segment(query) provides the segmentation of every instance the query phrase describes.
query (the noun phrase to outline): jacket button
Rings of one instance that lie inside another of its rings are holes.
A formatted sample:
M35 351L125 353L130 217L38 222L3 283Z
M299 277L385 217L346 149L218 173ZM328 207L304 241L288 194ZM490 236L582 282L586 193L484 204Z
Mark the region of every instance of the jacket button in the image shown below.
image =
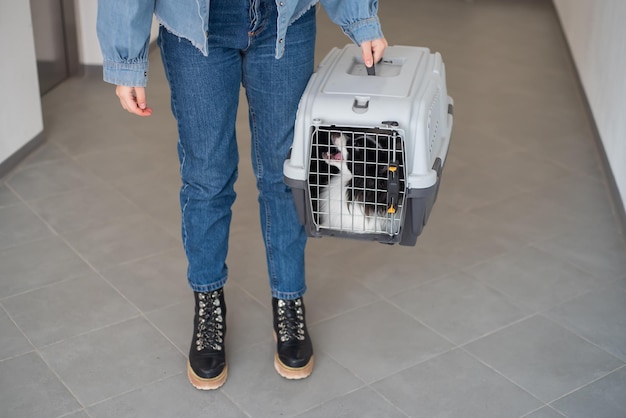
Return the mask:
M280 7L284 7L284 2L281 1L279 4Z
M283 37L282 39L281 37L279 40L279 44L280 42L282 44L284 41Z

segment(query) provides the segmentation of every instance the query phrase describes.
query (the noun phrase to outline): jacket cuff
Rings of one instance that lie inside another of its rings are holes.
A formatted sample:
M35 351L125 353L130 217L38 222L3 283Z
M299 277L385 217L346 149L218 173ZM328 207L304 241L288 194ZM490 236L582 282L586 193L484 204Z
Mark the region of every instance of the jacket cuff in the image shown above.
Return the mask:
M112 84L133 87L146 87L148 79L148 68L149 66L147 62L135 63L123 63L111 61L105 61L103 65L103 77L104 81Z
M354 42L358 45L364 42L379 39L384 37L378 17L375 16L370 18L358 21L343 27L342 28L343 32Z

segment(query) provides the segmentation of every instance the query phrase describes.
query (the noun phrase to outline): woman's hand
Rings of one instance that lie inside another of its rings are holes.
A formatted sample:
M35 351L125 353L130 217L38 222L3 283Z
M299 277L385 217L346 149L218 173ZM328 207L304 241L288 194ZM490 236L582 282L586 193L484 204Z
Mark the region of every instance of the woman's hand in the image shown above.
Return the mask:
M140 116L150 116L152 113L152 108L147 107L145 89L144 87L131 87L118 85L116 88L116 94L120 100L122 107L130 113Z
M364 63L367 67L371 67L382 59L384 51L388 44L385 38L382 38L371 41L366 41L361 44L362 54L362 58Z

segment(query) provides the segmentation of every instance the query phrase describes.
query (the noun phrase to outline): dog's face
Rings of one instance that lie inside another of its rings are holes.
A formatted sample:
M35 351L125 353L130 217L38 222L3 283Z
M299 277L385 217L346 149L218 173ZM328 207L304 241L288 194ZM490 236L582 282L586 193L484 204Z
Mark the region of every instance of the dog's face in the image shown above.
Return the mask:
M330 141L329 150L323 153L322 157L328 164L341 170L348 159L349 153L347 145L348 145L348 137L341 133L334 132L330 134Z
M388 167L389 159L388 152L384 151L386 147L380 145L376 135L332 133L331 138L332 144L329 151L324 153L323 158L330 165L339 168L340 170L345 169L349 170L353 176L365 178L370 177L374 178L386 173Z

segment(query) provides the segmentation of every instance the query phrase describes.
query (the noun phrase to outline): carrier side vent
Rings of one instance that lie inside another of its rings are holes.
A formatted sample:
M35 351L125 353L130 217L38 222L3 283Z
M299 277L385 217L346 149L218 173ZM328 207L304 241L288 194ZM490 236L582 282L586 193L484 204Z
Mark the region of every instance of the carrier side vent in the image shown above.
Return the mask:
M428 150L429 156L432 160L432 154L434 146L437 141L440 121L439 115L439 111L441 95L439 89L430 106L428 114L427 131L429 139L428 144Z

